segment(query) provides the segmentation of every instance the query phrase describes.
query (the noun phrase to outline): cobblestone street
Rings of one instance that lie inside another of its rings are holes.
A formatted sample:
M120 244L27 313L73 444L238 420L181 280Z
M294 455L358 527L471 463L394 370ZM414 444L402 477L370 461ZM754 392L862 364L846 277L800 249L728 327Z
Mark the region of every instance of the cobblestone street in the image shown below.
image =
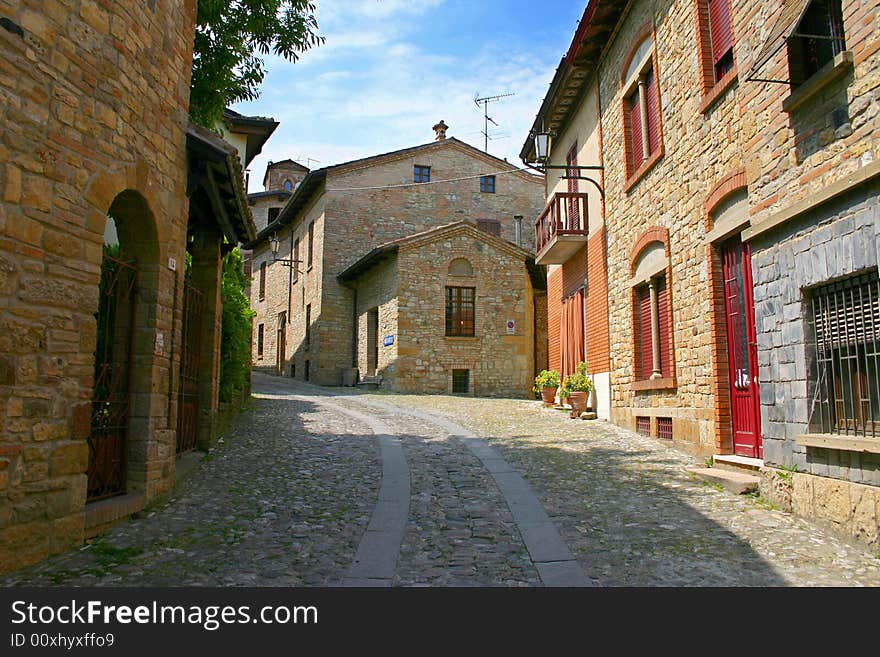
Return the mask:
M685 469L696 460L659 442L599 421L576 421L535 401L353 393L345 389L324 389L255 373L253 406L168 498L82 548L2 578L2 585L184 585L319 586L323 585L534 586L573 583L618 586L880 586L880 560L869 548L852 545L753 496L736 496L695 480Z

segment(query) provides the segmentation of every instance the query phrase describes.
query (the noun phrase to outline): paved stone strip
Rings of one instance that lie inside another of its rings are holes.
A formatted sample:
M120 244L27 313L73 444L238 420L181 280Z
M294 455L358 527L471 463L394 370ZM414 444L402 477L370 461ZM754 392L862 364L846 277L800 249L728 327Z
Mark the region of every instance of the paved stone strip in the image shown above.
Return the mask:
M280 396L286 399L317 402L324 406L329 406L367 426L376 435L380 448L382 467L382 479L377 501L367 528L362 537L353 561L342 580L342 585L349 587L390 587L395 573L401 544L407 523L410 495L410 473L400 440L386 423L380 419L353 409L347 404L336 401L337 395L312 396L288 394ZM260 377L264 387L288 390L288 386L281 387L279 383Z
M367 401L360 397L359 402L375 408L381 408L426 420L447 432L452 438L460 440L482 463L492 476L508 505L533 562L545 586L559 587L564 586L594 586L594 582L588 577L559 534L554 524L524 478L516 472L498 452L483 440L463 427L445 418L426 411L414 410L372 399Z

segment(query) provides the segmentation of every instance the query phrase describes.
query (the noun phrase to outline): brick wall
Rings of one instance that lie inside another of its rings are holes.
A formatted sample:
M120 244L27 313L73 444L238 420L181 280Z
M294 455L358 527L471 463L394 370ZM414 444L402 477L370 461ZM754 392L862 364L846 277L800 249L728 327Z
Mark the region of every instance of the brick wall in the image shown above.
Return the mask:
M697 40L697 16L694 2L635 2L624 20L599 69L606 214L612 420L634 429L634 415L672 416L674 438L684 446L700 451L715 450L715 392L711 350L712 298L709 294L703 204L716 182L743 165L737 104L740 85L732 83L707 108L703 103L702 71ZM633 244L652 226L668 229L675 377L674 389L632 391L634 377L633 328L630 285ZM654 65L659 84L662 154L654 165L648 165L636 179L628 179L625 165L622 76L640 34L652 34L655 42Z
M140 289L128 455L128 492L150 499L169 488L173 479L175 422L169 397L173 388L171 344L179 344L179 325L172 327L172 309L179 301L186 217L185 134L195 10L194 1L45 3L30 0L0 5L1 14L22 28L23 36L1 28L0 88L5 102L0 106L0 233L0 422L0 569L19 567L81 543L84 533L87 465L100 271L106 216L113 202L119 231L130 254L140 257ZM168 257L176 258L178 273L167 268Z

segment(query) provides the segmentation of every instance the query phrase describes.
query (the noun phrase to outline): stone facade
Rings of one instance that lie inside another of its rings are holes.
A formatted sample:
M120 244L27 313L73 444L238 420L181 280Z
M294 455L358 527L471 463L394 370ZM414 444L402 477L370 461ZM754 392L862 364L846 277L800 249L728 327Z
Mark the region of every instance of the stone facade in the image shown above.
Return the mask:
M252 302L255 316L254 367L277 370L278 317L284 312L286 352L281 371L324 385L342 384L357 365L353 292L338 281L336 276L379 245L442 225L464 220L497 222L500 237L514 244L518 237L525 248L533 248L532 232L517 228L517 217L536 216L542 202L543 179L517 171L513 166L452 138L422 146L313 171L302 181L276 223L265 228L252 246L254 252ZM284 258L290 258L292 240L299 240L298 271L272 261L266 239L277 232ZM413 184L414 165L430 167L431 184ZM495 193L480 192L480 176L495 175ZM265 298L260 300L258 279L262 262L266 262ZM258 354L258 325L264 325L264 345L262 357ZM309 226L312 226L312 262L308 262ZM309 319L308 341L306 337L306 314ZM465 178L454 182L437 182Z
M880 101L877 90L880 85L880 3L844 0L840 3L845 50L799 86L750 84L742 102L751 223L743 235L751 244L761 388L761 417L765 443L764 462L781 473L795 469L790 499L793 510L876 546L880 521L880 437L823 423L812 305L820 285L834 281L845 282L861 272L876 276L880 230L880 130ZM767 6L753 13L751 28L742 41L742 50L757 53L765 46L760 37L781 15L778 8ZM761 78L789 78L788 44L755 69ZM877 373L867 373L867 386L876 386Z
M0 570L18 567L80 544L89 523L86 496L90 425L103 242L108 213L114 215L124 254L138 257L138 294L125 489L142 503L169 489L174 476L176 415L170 402L175 328L173 313L178 274L167 266L170 258L183 266L187 215L185 134L196 6L194 1L48 3L29 1L0 3L0 13L8 21L1 30L0 86L4 99L0 109L0 201L0 306L0 426Z
M468 223L459 223L423 232L396 242L385 260L381 259L347 283L355 292L357 300L358 330L357 367L367 376L379 375L382 387L405 392L453 393L453 370L467 371L467 394L482 396L519 397L530 396L534 375L535 344L546 341L546 329L542 322L536 322L534 296L526 264L529 253L497 238L488 235ZM452 337L445 334L445 286L475 288L475 328L473 337ZM370 312L375 313L374 326L370 326Z

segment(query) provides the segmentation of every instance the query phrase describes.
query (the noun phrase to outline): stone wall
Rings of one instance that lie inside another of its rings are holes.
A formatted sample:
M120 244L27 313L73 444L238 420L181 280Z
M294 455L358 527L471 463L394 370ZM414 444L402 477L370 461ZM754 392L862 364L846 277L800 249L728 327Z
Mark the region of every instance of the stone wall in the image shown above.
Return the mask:
M612 421L635 429L635 416L672 417L674 441L698 452L714 452L718 427L714 418L716 368L711 347L714 296L709 292L703 204L718 181L743 166L738 100L741 88L735 78L707 105L702 92L702 72L699 54L696 6L694 2L635 2L622 23L599 68L607 243ZM673 388L634 391L634 347L631 286L633 245L650 230L668 231L668 280L671 284L673 366L675 379ZM660 155L634 177L627 179L623 118L623 75L641 35L653 34L654 44L653 65L659 82L661 145ZM734 1L734 24L747 7ZM735 42L735 58L741 57Z
M764 435L764 460L768 465L795 467L802 472L880 486L880 455L801 446L796 443L796 436L809 433L810 388L808 378L809 339L806 322L810 311L804 289L878 266L877 245L880 241L880 181L874 181L775 230L757 237L752 242L761 397L762 427Z
M17 568L81 543L84 535L86 482L96 340L96 317L105 222L112 206L125 253L138 257L140 272L126 491L148 500L168 489L173 481L176 418L169 400L173 387L171 346L179 343L179 323L173 326L172 307L179 307L186 231L186 164L185 139L195 13L194 1L46 2L0 2L0 13L22 30L0 29L0 91L5 101L0 106L0 309L0 569ZM169 258L176 260L177 272L168 268Z
M478 396L513 397L531 397L534 377L534 305L532 289L523 258L484 242L477 241L470 235L460 233L454 236L401 249L398 256L398 360L396 366L396 387L403 392L452 393L452 369L470 370L470 394ZM475 337L445 337L445 289L447 285L476 288L476 304ZM449 262L457 258L466 258L471 264L475 275L465 277L448 275ZM514 320L514 334L507 334L506 320Z
M378 329L376 338L378 342L377 373L382 379L383 388L396 389L396 377L399 337L398 332L398 267L397 256L382 262L364 274L357 280L357 333L358 337L357 350L357 365L361 377L369 377L375 375L368 367L368 355L370 347L368 340L368 314L373 309L378 309ZM391 336L394 340L391 345L385 345L382 340L386 336Z
M321 290L323 265L320 256L323 240L324 211L325 205L322 198L308 206L300 220L280 230L277 235L280 242L279 258L290 259L291 239L299 239L299 258L302 262L296 266L296 273L282 263L274 262L267 241L254 248L253 273L250 292L252 309L256 314L253 320L252 362L255 370L276 371L278 315L287 312L288 324L285 330L286 346L284 376L292 376L295 368L296 378L305 379L306 362L309 366L309 380L315 381L314 376L318 370L319 348L322 335L317 324L322 305ZM310 268L307 263L308 243L308 227L310 222L314 222L313 264ZM266 262L266 274L265 299L259 299L260 264ZM262 359L257 355L257 337L259 324L264 324L264 350ZM311 319L310 343L306 345L306 311L309 306ZM337 380L328 378L320 383L335 384Z

